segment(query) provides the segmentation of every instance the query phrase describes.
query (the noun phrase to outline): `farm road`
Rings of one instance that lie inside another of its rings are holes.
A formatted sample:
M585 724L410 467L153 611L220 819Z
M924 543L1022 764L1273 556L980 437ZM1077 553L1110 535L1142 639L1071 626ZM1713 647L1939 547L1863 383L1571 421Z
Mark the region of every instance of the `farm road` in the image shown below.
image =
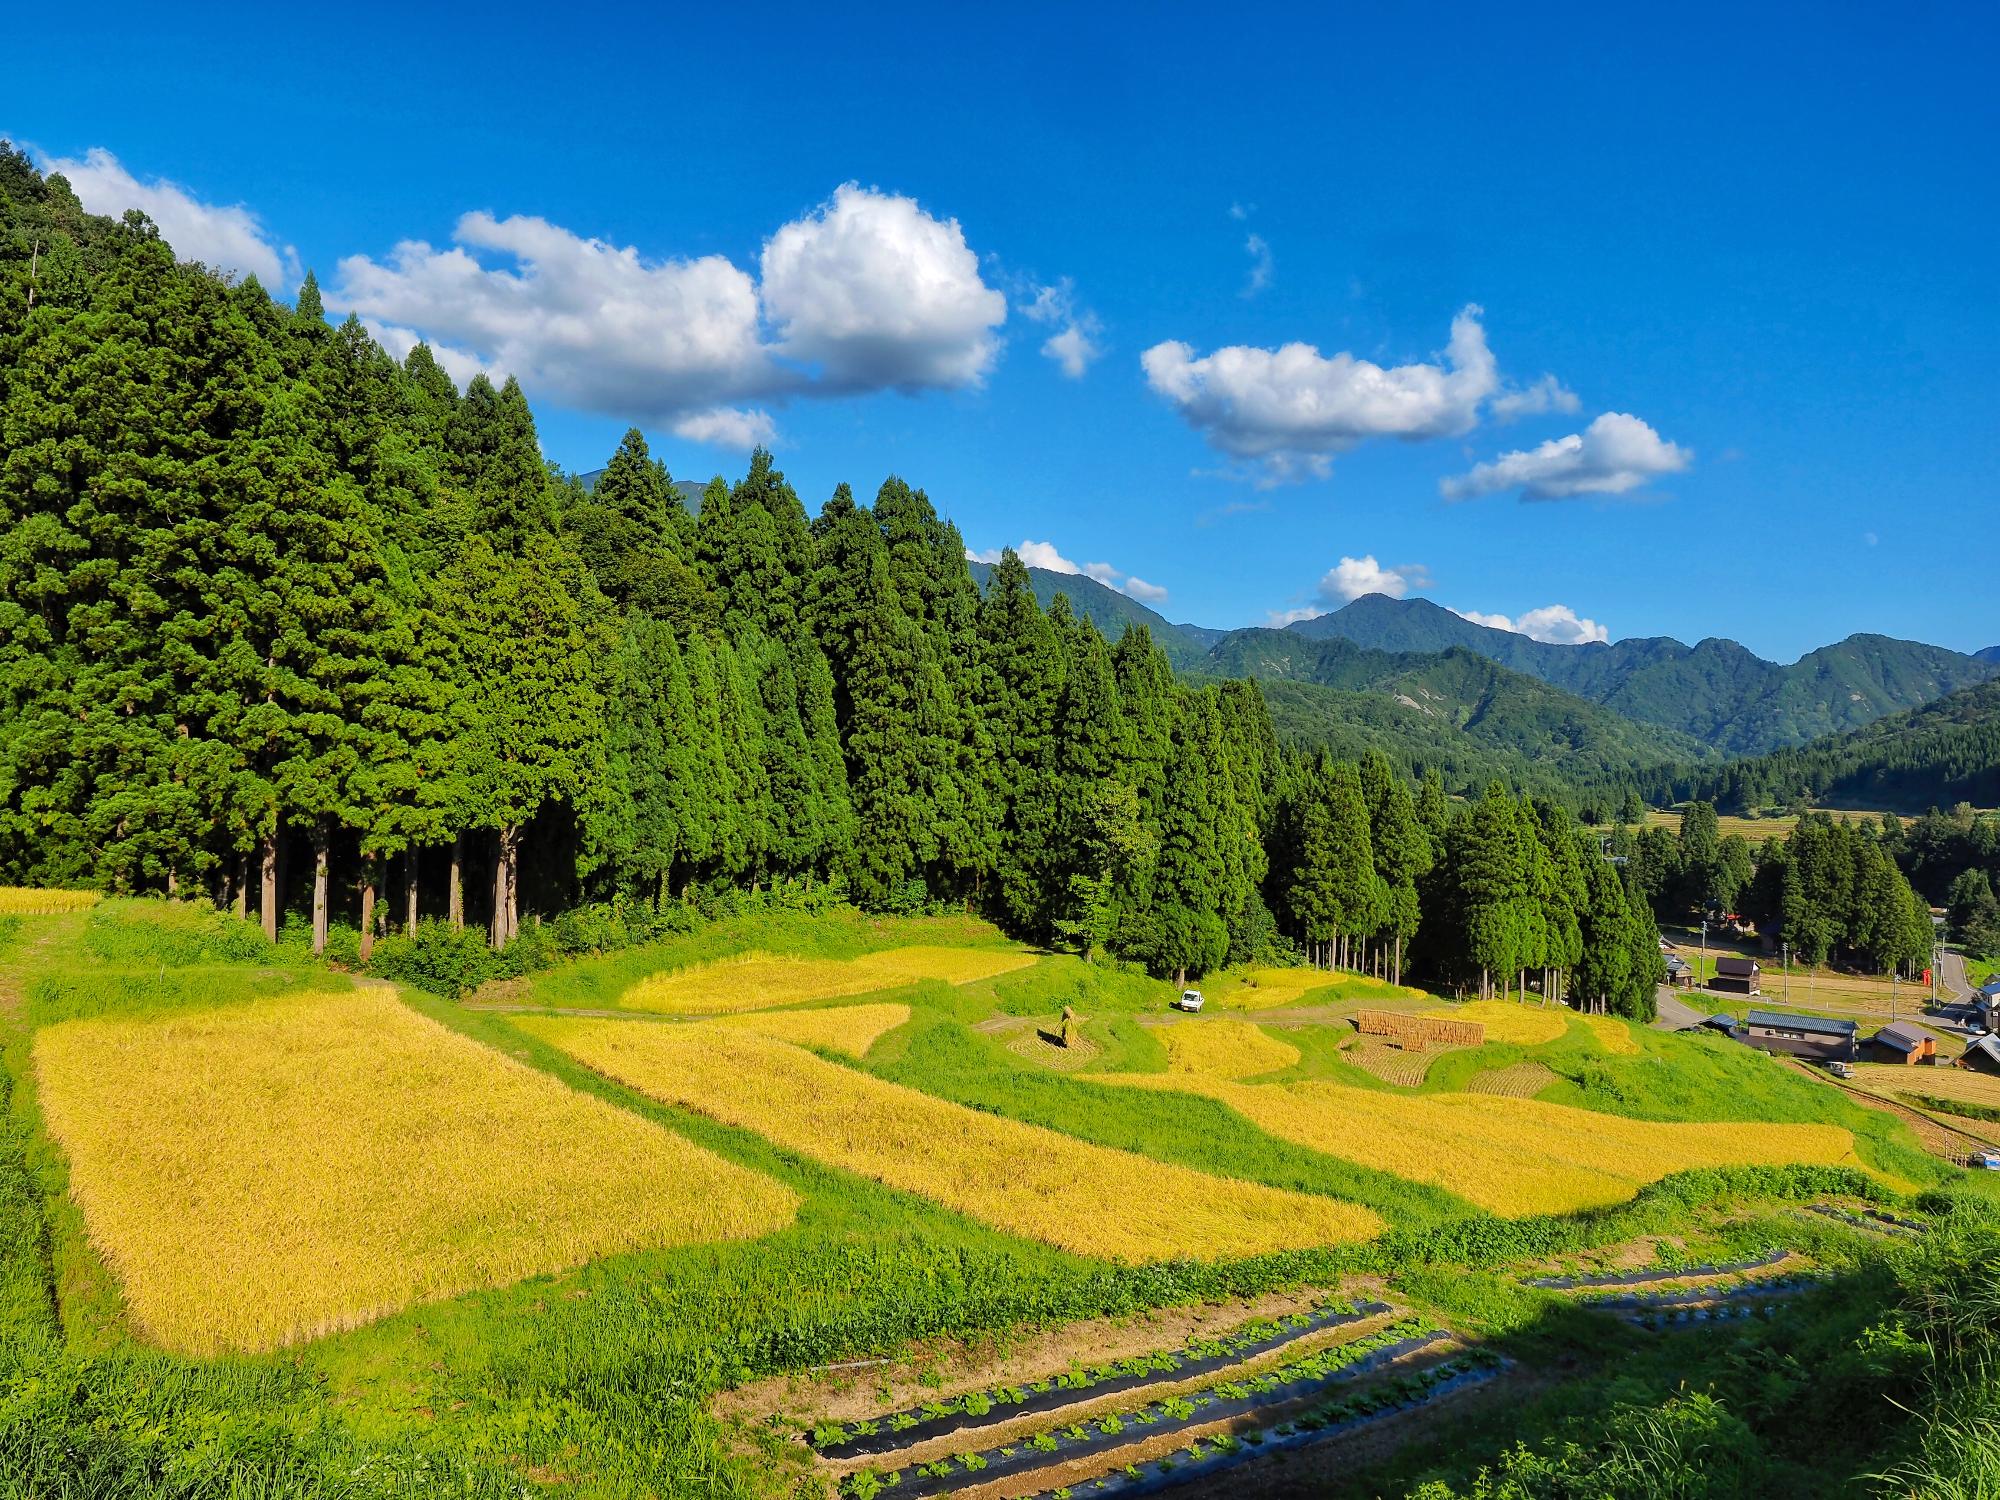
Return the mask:
M1685 1003L1668 987L1660 986L1657 990L1657 1019L1651 1024L1653 1029L1675 1031L1698 1024L1706 1018L1705 1014L1694 1009Z

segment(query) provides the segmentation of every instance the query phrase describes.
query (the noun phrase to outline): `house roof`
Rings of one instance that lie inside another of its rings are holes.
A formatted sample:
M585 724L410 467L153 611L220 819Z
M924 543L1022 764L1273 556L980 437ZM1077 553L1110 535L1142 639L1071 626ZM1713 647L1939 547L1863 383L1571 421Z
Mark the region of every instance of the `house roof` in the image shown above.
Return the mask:
M1989 1034L1976 1039L1966 1046L1966 1055L1970 1056L1976 1053L1982 1054L2000 1064L2000 1034Z
M1880 1028L1872 1040L1906 1053L1918 1051L1927 1042L1935 1043L1935 1037L1921 1028L1906 1022L1895 1022Z
M1759 964L1753 959L1730 956L1717 958L1716 971L1718 975L1732 977L1749 977L1759 971Z
M1730 1013L1717 1013L1706 1018L1700 1025L1732 1033L1738 1025L1737 1019Z
M1837 1020L1813 1016L1752 1010L1747 1014L1747 1023L1752 1026L1840 1037L1853 1037L1857 1031L1857 1023L1850 1020Z

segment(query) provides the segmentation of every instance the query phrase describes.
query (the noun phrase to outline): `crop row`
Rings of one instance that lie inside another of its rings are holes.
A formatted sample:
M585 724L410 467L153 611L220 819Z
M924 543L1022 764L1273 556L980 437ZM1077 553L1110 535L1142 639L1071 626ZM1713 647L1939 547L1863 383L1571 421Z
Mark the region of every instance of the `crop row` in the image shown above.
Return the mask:
M1253 1320L1219 1337L1195 1338L1176 1349L1161 1349L1097 1365L1079 1365L1050 1377L1018 1385L998 1385L847 1424L820 1421L806 1434L806 1441L824 1457L836 1459L895 1450L954 1431L983 1426L1176 1377L1187 1378L1267 1353L1316 1332L1390 1311L1386 1303L1331 1301L1319 1305L1310 1312Z
M1077 1500L1083 1496L1114 1496L1127 1500L1199 1479L1212 1482L1217 1474L1258 1458L1349 1434L1467 1387L1493 1379L1503 1371L1502 1361L1483 1351L1474 1351L1415 1373L1372 1385L1356 1394L1270 1428L1252 1430L1239 1436L1223 1433L1191 1441L1184 1449L1143 1463L1128 1464L1097 1478L1037 1493L1026 1500Z
M1913 1221L1903 1220L1885 1212L1869 1210L1862 1214L1853 1213L1830 1204L1817 1203L1808 1205L1809 1211L1861 1228L1880 1232L1914 1237L1921 1234L1923 1227Z
M859 1471L842 1481L841 1494L852 1500L867 1500L893 1487L898 1500L939 1494L967 1481L981 1483L1127 1445L1131 1442L1193 1425L1212 1422L1303 1397L1335 1378L1348 1378L1432 1344L1446 1336L1420 1319L1407 1319L1374 1335L1314 1351L1261 1374L1218 1383L1184 1396L1171 1396L1140 1406L1053 1427L984 1451L959 1453L907 1469Z
M1819 1277L1801 1272L1752 1282L1718 1283L1683 1289L1628 1292L1581 1298L1583 1304L1602 1310L1619 1310L1682 1306L1783 1294L1818 1284Z
M1636 1286L1659 1281L1684 1279L1699 1276L1729 1275L1763 1268L1783 1260L1790 1252L1783 1248L1759 1257L1733 1263L1709 1263L1637 1272L1546 1276L1527 1280L1524 1284L1531 1287L1549 1289L1592 1288Z

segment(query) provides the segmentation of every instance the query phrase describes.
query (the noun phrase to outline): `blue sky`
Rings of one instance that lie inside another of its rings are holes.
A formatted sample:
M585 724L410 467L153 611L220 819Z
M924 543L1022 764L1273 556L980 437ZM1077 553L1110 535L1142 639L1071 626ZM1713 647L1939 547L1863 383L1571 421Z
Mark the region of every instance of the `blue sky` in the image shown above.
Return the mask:
M732 13L493 5L428 21L362 5L203 28L153 6L48 7L14 24L15 57L72 60L9 70L0 129L109 197L149 204L184 254L318 274L334 303L524 379L555 461L587 470L637 421L678 477L741 472L744 440L764 433L811 508L843 478L867 494L891 471L925 488L977 551L1032 540L1149 598L1170 618L1233 626L1336 605L1358 588L1399 590L1554 636L1728 635L1781 660L1862 629L1973 649L2000 641L1988 583L2000 535L1999 180L2000 22L1991 6L1682 7L1622 23L1601 7L1138 8L736 7Z

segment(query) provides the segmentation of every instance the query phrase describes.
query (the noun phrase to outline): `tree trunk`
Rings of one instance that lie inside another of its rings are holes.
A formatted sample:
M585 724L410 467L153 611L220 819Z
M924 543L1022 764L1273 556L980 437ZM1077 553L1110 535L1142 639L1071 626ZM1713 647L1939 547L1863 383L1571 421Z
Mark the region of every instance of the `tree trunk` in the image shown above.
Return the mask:
M178 879L176 870L169 866L165 876L166 894L169 899L176 899L178 892Z
M1401 982L1401 973L1403 938L1399 932L1395 939L1395 946L1392 976L1392 983L1400 988Z
M505 856L507 868L507 936L510 941L519 935L519 857L522 830L516 826L506 830L505 847Z
M278 934L279 881L278 876L278 838L275 830L261 839L258 848L258 856L260 887L260 921L266 939L275 944Z
M404 925L406 934L412 937L416 934L418 923L419 893L419 848L413 844L405 851L405 914Z
M455 932L464 927L463 858L463 832L454 834L451 850L449 873L449 893L448 916L450 925Z
M489 944L495 950L502 948L507 940L508 886L507 830L504 826L498 830L495 860L492 916L489 928Z
M234 878L233 903L234 915L239 919L246 918L248 907L248 889L250 881L251 864L250 857L247 853L240 856Z
M371 853L363 856L363 879L360 894L360 933L358 959L364 965L370 960L375 939L378 866L378 857Z
M328 836L325 824L316 825L313 837L314 862L314 879L312 903L312 952L323 955L327 943L329 913L328 896L328 875L329 871Z

